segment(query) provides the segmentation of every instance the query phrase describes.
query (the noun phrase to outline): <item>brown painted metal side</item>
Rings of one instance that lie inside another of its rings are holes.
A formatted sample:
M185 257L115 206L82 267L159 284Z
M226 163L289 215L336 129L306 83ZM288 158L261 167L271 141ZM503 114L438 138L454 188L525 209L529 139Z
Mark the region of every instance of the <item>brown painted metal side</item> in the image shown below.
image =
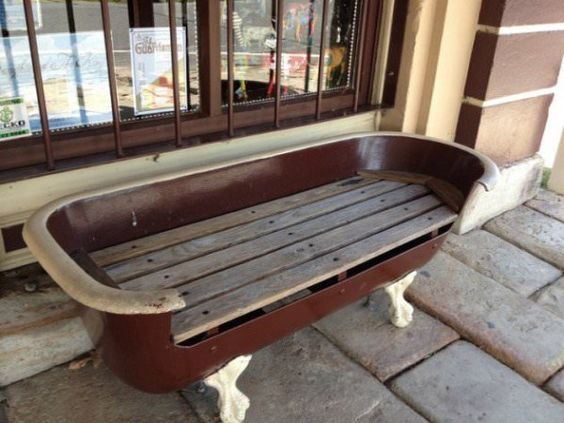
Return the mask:
M175 345L171 338L171 314L147 315L120 315L99 313L92 317L92 310L88 310L91 322L97 319L98 331L102 320L104 330L97 343L105 362L118 377L135 388L152 393L162 393L179 389L212 373L234 357L244 354L249 354L280 339L365 296L380 286L424 265L436 253L447 235L443 234L357 274L299 300L222 332L189 346Z

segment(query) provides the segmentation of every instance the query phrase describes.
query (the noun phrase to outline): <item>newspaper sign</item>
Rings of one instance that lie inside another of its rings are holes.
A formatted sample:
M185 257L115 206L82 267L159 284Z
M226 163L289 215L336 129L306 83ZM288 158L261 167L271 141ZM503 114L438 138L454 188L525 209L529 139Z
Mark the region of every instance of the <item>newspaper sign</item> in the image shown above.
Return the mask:
M7 31L21 31L27 29L23 4L23 0L0 0L0 26ZM41 29L43 23L41 6L39 0L34 0L32 3L33 16L35 29Z
M162 28L130 28L131 59L134 101L134 112L136 116L153 113L174 111L174 106L170 33L168 27ZM177 41L180 105L183 110L187 110L186 81L186 37L185 28L177 28Z
M23 97L14 97L16 98L0 99L0 141L4 141L12 139L31 135L30 125L26 106Z

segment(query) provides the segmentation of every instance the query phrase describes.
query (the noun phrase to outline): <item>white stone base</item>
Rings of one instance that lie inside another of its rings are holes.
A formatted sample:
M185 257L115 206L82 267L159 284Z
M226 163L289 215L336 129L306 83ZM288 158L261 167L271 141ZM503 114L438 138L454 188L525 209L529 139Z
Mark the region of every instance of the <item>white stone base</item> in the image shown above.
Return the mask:
M515 163L501 169L501 175L493 190L487 192L481 189L474 198L469 198L458 220L453 227L453 231L458 234L463 234L482 225L491 219L517 206L534 197L539 191L543 168L543 159L538 155Z

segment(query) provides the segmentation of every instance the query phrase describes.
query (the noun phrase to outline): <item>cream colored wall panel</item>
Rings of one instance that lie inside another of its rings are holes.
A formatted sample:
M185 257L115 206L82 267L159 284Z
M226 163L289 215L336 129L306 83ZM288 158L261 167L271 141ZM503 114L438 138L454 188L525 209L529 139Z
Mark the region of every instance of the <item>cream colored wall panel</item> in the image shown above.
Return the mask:
M564 195L564 132L563 130L560 144L557 152L552 171L548 184L548 188L560 194Z
M435 21L435 14L438 3L434 0L411 0L409 4L404 39L402 48L401 65L398 81L394 109L383 111L380 121L380 129L402 131L415 133L420 112L422 95L425 87L428 60L434 30L442 25L442 20Z
M462 99L482 0L411 0L409 6L404 39L400 71L394 109L382 111L377 118L377 126L379 130L392 130L417 133L451 141L454 139Z
M443 17L444 23L440 38L434 46L436 60L434 64L433 76L428 85L429 89L424 98L427 103L423 105L420 120L422 132L426 135L453 141L455 134L473 46L481 4L481 0L451 1L446 4L445 13Z

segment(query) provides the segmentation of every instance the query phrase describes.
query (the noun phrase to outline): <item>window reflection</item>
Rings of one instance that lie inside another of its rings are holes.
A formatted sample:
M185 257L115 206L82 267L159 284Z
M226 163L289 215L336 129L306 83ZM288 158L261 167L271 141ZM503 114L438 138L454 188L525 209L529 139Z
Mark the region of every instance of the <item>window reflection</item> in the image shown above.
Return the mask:
M234 87L236 103L263 101L274 97L276 89L275 73L276 63L276 0L235 0L233 21L234 29ZM283 96L288 97L316 92L322 27L323 0L300 0L284 2L283 31L283 47L281 61L281 92ZM324 57L324 79L322 83L322 90L342 89L352 85L352 58L358 10L358 0L330 0ZM227 97L227 44L226 29L227 23L226 2L222 0L222 71L223 99L225 104Z
M129 21L118 28L112 23L115 33L121 35L123 42L116 46L116 73L123 119L136 119L153 115L160 110L173 111L172 70L170 52L170 36L168 26L168 6L166 2L130 2L130 9L113 11L110 4L112 17L117 16L129 17ZM197 110L200 103L197 34L197 19L196 0L176 1L176 22L177 30L180 103L182 111Z
M110 123L112 118L107 69L99 1L45 0L32 0L37 40L50 128L54 130ZM137 119L173 110L172 83L167 3L142 0L110 0L109 5L121 120ZM37 132L41 130L22 0L0 0L0 24L2 35L0 46L0 98L24 98L32 130ZM179 43L183 48L178 52L179 62L180 97L183 110L197 110L199 103L199 91L196 30L196 0L183 0L176 3L177 23ZM154 70L144 74L143 89L133 84L133 65L139 64L139 57L131 47L131 31L145 31L145 35L161 43L161 54L146 55L141 61L145 69ZM146 102L147 107L140 111L134 99L147 98L152 94L153 98Z

